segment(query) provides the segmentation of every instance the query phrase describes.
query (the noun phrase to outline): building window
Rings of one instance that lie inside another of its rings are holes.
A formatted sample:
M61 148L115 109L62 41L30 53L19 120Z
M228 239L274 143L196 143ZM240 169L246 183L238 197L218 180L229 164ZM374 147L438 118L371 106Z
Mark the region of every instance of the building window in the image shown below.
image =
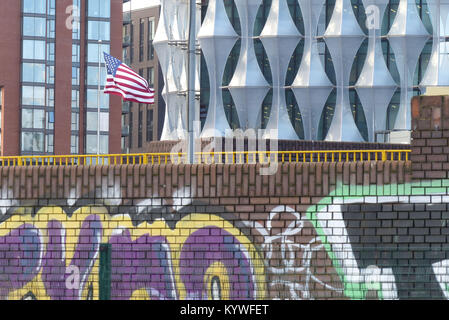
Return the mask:
M45 106L45 87L26 86L22 86L22 105L41 106Z
M130 149L133 148L133 113L134 112L130 111L129 116L129 147Z
M98 89L87 89L86 92L86 107L90 109L95 109L95 111L98 107ZM100 93L100 108L103 109L108 109L109 107L109 95Z
M86 130L88 131L97 132L98 130L98 113L96 112L86 112ZM104 133L108 132L109 130L109 113L104 112L100 112L100 131Z
M23 3L23 12L26 13L46 14L47 10L46 9L46 1L38 0L24 0Z
M91 154L96 154L97 152L97 135L95 134L87 134L86 137L86 153ZM100 154L107 154L108 152L108 146L109 136L105 134L101 134L100 137Z
M46 18L36 17L29 17L25 16L24 18L23 16L23 26L22 34L23 36L38 37L42 37L42 38L46 37L46 23L47 19Z
M98 91L98 85L102 91L106 82L106 70L103 58L103 52L110 53L111 0L87 0L86 7L87 17L87 34L86 55L87 61L85 71L85 80L87 85L85 90L86 102L84 123L80 124L86 128L85 145L85 152L92 154L98 153L102 154L107 153L108 149L109 131L109 95L101 94ZM73 117L79 118L79 109L73 111ZM100 131L100 146L97 142L98 130ZM72 149L78 148L77 143L72 143ZM98 119L98 110L99 106L101 108L100 119ZM79 134L77 130L73 130L72 135ZM100 76L99 75L99 63L101 63ZM73 123L73 128L80 125ZM100 45L98 40L103 40ZM98 120L100 124L100 128L98 128Z
M98 70L98 66L88 66L87 69L87 85L90 86L98 86L98 74L99 74ZM106 82L106 68L102 67L100 71L100 85L104 85Z
M142 148L143 138L143 114L142 110L139 110L138 119L138 148Z
M22 151L25 152L44 152L44 133L40 132L22 132Z
M88 21L88 40L102 40L109 41L110 39L110 22L108 21Z
M147 58L149 60L153 60L154 58L154 49L153 42L155 30L154 25L154 18L149 18L148 23L148 39Z
M148 67L147 70L147 80L150 87L153 87L154 85L154 67Z
M24 82L28 82L45 83L46 81L46 68L45 64L37 63L23 63L22 66L22 81Z
M53 130L54 130L54 123L55 121L54 116L54 112L47 112L47 116L46 118L47 120L46 125L46 129Z
M46 75L47 78L46 81L47 84L54 84L55 80L55 73L54 66L51 65L46 67L47 72Z
M45 60L45 55L46 49L45 51L46 42L42 40L23 40L22 45L23 46L22 57L23 59L36 60Z
M127 153L126 143L126 139L127 138L123 137L121 139L121 149L123 153Z
M71 130L74 131L78 131L79 129L79 114L75 112L72 112L71 117Z
M56 33L55 18L55 0L22 0L22 33L21 76L21 152L38 153L54 153L54 94L55 72L55 37ZM77 71L72 74L76 77Z
M50 135L46 135L46 148L45 152L52 153L54 152L54 135L52 134L48 134Z
M79 150L79 139L78 135L72 135L71 138L71 153L74 154L78 154Z
M22 110L22 128L29 129L43 129L45 125L45 110L43 109L29 109L25 108L23 109Z
M78 67L72 66L72 85L77 86L79 86L80 82L80 68Z
M134 60L134 24L133 22L130 26L130 53L129 57L130 61L130 64L132 64Z
M80 34L81 30L80 21L81 5L80 0L73 0L73 10L71 14L74 18L72 28L72 40L80 40Z
M53 42L48 42L47 45L47 54L46 58L48 62L54 62L55 60L55 43Z
M102 18L110 18L111 14L110 10L111 6L110 0L89 0L88 3L88 15L89 17Z
M144 59L144 19L140 19L139 39L139 62L142 62Z
M152 109L148 109L147 111L146 128L146 141L149 142L153 141L153 111Z
M97 63L98 65L99 59L103 64L103 52L110 54L110 45L108 44L103 44L99 45L98 43L88 43L87 53L88 55L88 62L91 63Z

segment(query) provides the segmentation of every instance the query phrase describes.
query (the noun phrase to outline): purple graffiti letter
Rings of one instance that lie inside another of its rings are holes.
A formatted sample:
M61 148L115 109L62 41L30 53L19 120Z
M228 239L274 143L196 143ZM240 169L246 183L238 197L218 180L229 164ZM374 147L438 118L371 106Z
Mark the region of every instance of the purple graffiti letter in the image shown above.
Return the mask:
M187 299L197 299L202 300L210 298L212 293L207 291L208 284L204 284L204 276L208 268L215 262L221 262L226 268L229 281L230 295L230 299L234 300L243 299L247 300L254 299L254 286L249 257L245 254L239 241L232 235L226 231L216 227L210 226L198 230L189 236L182 248L180 257L181 277L187 292Z
M126 300L130 299L133 292L140 289L145 289L152 300L161 299L175 299L176 295L173 271L171 263L170 250L168 243L164 237L153 237L146 234L133 242L128 229L123 231L122 235L114 235L110 237L111 251L111 299L115 299Z
M44 257L43 265L42 278L48 295L54 300L72 300L81 299L81 295L87 279L98 255L101 238L102 228L99 216L91 215L83 223L80 232L74 255L72 260L69 266L75 266L79 272L79 276L80 282L78 287L67 286L67 279L71 274L67 273L65 251L66 239L66 235L61 223L55 220L50 221L47 225L48 237L47 251Z
M39 232L33 225L25 224L12 231L7 235L0 238L0 299L5 299L11 291L19 289L23 287L35 277L39 273L41 260L42 249L42 245Z

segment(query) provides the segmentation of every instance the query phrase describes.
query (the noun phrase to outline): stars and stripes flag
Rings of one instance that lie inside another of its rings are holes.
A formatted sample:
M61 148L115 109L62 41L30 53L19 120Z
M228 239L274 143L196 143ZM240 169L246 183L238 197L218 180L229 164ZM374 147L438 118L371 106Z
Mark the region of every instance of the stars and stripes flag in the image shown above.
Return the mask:
M148 83L144 78L140 76L125 64L119 60L104 52L104 57L107 69L107 82L105 88L104 93L109 94L113 94L121 96L126 101L148 104L154 104L154 89L150 88Z

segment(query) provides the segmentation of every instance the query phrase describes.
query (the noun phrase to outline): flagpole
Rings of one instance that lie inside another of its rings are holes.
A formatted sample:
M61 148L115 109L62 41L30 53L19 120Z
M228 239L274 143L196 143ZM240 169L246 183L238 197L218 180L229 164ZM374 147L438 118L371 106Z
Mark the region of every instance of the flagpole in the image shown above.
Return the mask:
M187 69L188 73L187 112L187 126L188 136L187 159L187 163L193 164L195 162L194 153L194 133L193 122L195 119L195 78L196 66L195 68L196 60L196 0L190 0L189 15L189 28L188 51L188 62Z
M99 62L98 67L98 85L97 106L97 155L101 154L100 153L100 108L101 80L101 46L102 40L98 40L98 58Z

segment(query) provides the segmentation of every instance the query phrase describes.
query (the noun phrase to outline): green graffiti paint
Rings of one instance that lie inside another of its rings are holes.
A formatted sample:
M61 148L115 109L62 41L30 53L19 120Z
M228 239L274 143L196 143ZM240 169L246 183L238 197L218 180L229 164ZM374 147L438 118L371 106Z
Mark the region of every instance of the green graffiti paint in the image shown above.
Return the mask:
M111 244L100 244L100 253L99 284L99 300L111 300Z
M325 232L321 226L317 213L326 210L328 205L335 204L353 203L355 202L362 203L366 202L364 197L395 196L414 196L437 195L449 195L449 179L443 180L433 180L410 183L379 185L356 186L344 185L341 181L337 182L336 188L328 196L324 198L316 205L312 206L307 210L306 215L307 219L311 222L321 240L328 255L332 262L332 264L340 278L344 287L344 295L354 300L366 299L368 291L372 290L376 291L379 298L384 300L384 295L381 283L358 283L349 281L348 277L344 272L342 263L337 257L336 253L334 252ZM446 285L446 289L449 293L449 285Z

